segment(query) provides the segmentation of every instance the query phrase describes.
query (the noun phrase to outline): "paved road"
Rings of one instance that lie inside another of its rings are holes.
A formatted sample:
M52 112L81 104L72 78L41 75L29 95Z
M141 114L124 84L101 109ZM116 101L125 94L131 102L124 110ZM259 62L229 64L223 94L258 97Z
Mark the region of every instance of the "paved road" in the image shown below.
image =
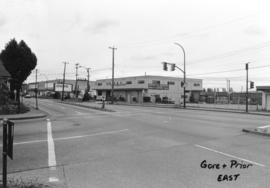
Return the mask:
M83 187L122 188L130 187L134 188L149 187L157 188L166 187L196 188L237 187L249 188L260 187L270 187L270 173L269 169L270 163L270 142L269 137L252 135L241 132L242 128L255 127L269 124L270 117L243 114L176 109L150 108L135 106L114 106L116 112L106 112L94 110L58 103L48 100L40 100L40 108L50 114L47 118L42 120L22 121L16 121L15 134L14 161L8 161L10 177L37 177L45 182L49 182L58 187L67 187L72 188ZM208 167L213 169L203 168L206 162Z

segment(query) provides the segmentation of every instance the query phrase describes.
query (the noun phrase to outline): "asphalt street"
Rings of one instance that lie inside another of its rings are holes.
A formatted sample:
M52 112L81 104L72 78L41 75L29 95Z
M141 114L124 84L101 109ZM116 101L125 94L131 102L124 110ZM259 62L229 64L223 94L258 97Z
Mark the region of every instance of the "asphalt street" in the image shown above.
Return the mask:
M9 177L36 177L57 187L80 188L78 187L125 188L129 187L136 188L170 188L206 188L229 187L258 188L270 187L270 137L249 134L242 132L242 128L253 128L270 124L270 116L264 116L222 112L132 106L113 106L115 112L106 112L58 103L54 101L43 99L39 101L39 108L49 114L43 119L15 121L14 160L8 162ZM34 99L27 102L34 103Z

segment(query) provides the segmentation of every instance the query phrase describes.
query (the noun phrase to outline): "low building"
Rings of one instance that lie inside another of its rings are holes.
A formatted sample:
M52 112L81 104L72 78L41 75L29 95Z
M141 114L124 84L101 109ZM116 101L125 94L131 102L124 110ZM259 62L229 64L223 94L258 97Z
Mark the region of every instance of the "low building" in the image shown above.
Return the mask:
M256 87L257 91L261 91L262 93L262 108L265 110L270 110L270 86L258 86Z
M183 83L183 78L172 77L158 76L136 76L132 77L115 78L114 83L114 95L115 99L121 101L125 101L129 103L157 102L173 103L178 104L182 103L184 96L183 85L180 84ZM191 95L194 102L199 100L200 93L202 90L202 80L198 79L186 78L186 97L188 102ZM106 100L110 100L112 87L112 79L103 79L101 80L97 80L94 87L97 93L97 96L102 96L106 98Z
M27 93L28 93L32 96L36 95L35 94L35 88L37 88L38 94L40 96L50 96L56 92L62 93L63 85L63 80L61 79L57 79L53 80L50 80L42 81L35 83L36 82L30 83L28 84ZM68 95L75 92L75 90L76 80L72 80L68 79L70 80L65 80L64 89L65 94ZM77 82L77 91L79 91L82 95L86 91L88 82L86 79L78 79ZM93 88L93 87L95 83L94 81L90 81L90 92L94 93Z
M0 59L0 83L2 83L7 82L7 81L11 76L9 72L8 72L4 66L2 61Z
M1 107L1 106L6 104L7 103L8 93L9 88L8 87L8 80L11 76L7 70L5 68L3 64L0 59L0 114L2 110Z

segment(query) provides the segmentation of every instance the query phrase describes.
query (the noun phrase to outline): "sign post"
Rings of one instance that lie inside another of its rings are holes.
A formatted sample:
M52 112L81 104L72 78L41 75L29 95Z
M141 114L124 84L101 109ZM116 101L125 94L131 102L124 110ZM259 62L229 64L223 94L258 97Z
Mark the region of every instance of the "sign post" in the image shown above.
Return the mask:
M8 120L9 119L4 119L2 125L3 123L3 141L2 162L3 162L2 167L3 167L2 172L2 180L3 184L2 186L3 188L7 188L7 156L11 158L9 159L13 159L13 146L14 128L14 123Z

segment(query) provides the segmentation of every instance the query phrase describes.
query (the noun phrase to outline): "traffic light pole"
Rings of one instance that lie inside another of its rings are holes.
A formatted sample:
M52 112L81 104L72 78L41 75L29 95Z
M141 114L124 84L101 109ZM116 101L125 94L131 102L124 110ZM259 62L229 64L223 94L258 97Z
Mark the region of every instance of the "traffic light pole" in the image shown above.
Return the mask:
M184 71L183 69L184 77L184 108L186 108L186 93L185 95L186 91L186 65L185 60L186 62L186 57L185 57L186 55L185 51L183 47L183 46L178 43L174 43L181 48L183 52L184 64Z

